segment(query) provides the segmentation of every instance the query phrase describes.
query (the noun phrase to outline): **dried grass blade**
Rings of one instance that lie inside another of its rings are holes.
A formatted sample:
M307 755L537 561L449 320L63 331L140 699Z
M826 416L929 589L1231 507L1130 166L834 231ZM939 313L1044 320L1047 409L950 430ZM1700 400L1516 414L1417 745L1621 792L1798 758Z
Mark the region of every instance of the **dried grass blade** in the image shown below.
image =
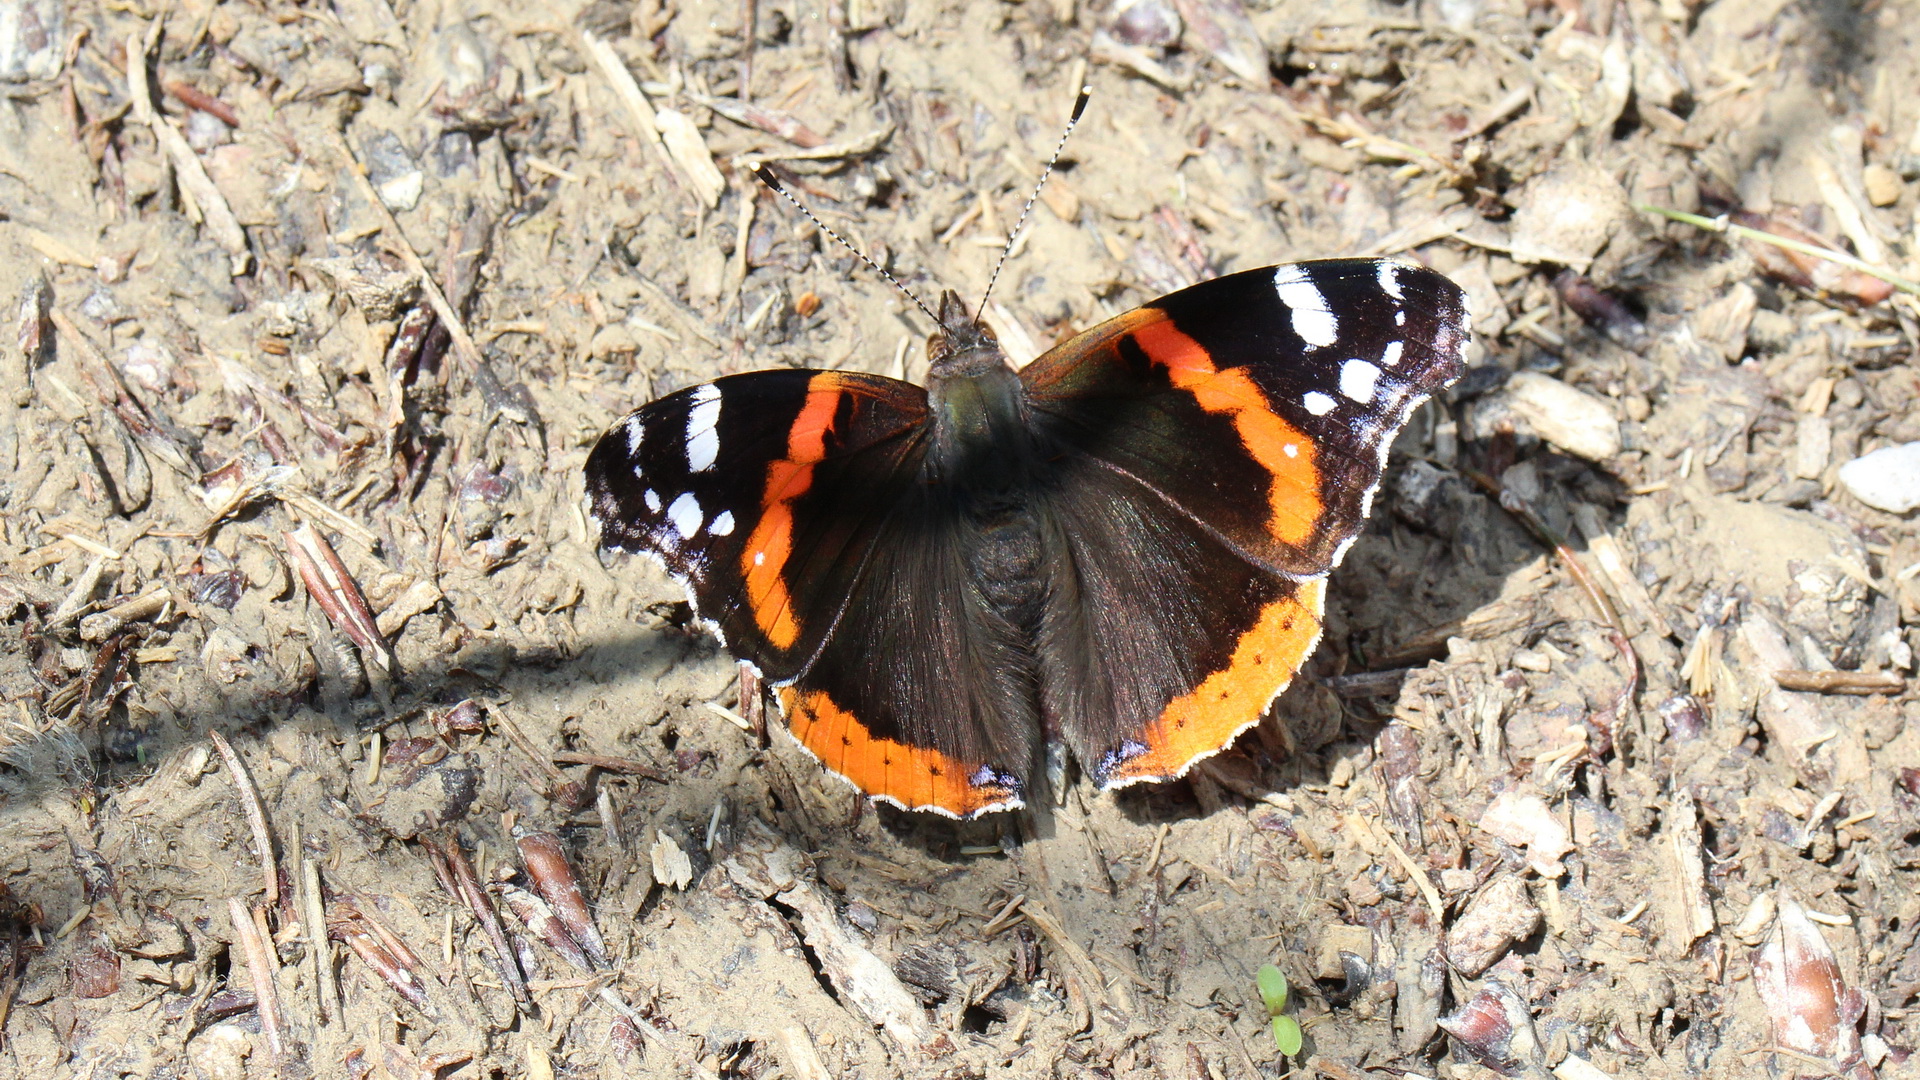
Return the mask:
M137 119L147 124L174 168L179 189L187 197L211 236L228 254L230 276L239 276L246 273L251 264L251 254L245 233L224 196L210 178L198 156L172 122L152 109L146 66L150 45L144 49L137 35L129 37L126 47L129 95ZM150 39L157 39L157 34L149 34Z
M260 858L266 901L269 907L278 907L280 900L279 874L270 826L257 789L244 763L225 736L216 730L210 730L209 737L231 773L241 799Z
M432 856L443 861L454 892L474 916L484 932L493 951L496 969L507 984L516 1001L523 1006L531 1001L523 974L497 914L487 900L473 868L457 839L449 836L444 844L423 836L422 842Z
M308 524L283 534L289 553L309 594L333 623L384 671L391 674L393 665L389 648L379 632L375 618L361 590L326 539Z
M276 967L254 921L252 912L246 902L237 897L229 897L228 902L230 919L245 956L250 978L255 992L257 1014L277 1067L286 1058L277 985L274 974Z
M426 993L424 983L372 934L350 922L342 923L336 922L333 933L342 940L385 982L397 993L417 1009L430 1017L438 1016Z
M596 965L605 965L608 961L603 940L595 925L588 905L558 837L549 832L530 832L517 838L516 843L531 883L551 906L570 936Z

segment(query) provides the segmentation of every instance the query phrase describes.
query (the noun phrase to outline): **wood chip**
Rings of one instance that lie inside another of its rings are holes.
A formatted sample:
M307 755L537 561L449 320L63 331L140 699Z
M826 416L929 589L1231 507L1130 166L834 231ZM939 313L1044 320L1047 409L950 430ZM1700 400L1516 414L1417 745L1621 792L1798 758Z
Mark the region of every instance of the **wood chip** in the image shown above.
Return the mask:
M687 177L679 173L675 158L665 142L655 111L623 60L610 44L588 31L582 31L579 37L582 50L598 70L620 100L642 141L654 150L668 171L678 181L695 190L697 186Z
M1660 882L1667 933L1663 939L1669 955L1676 957L1688 955L1695 941L1714 931L1716 924L1710 899L1706 891L1703 840L1694 800L1683 788L1676 793L1666 827L1667 855L1672 876Z
M155 582L141 595L107 610L83 618L80 623L80 631L83 641L101 642L127 624L161 616L169 607L172 599L169 590L162 584Z
M750 156L753 161L796 160L827 160L863 157L879 149L893 135L894 127L889 125L855 137L813 147L788 151L768 152L758 152Z
M663 108L657 111L654 118L662 141L701 202L709 209L716 208L727 183L716 165L698 129L686 115L676 110Z
M799 934L817 957L822 972L847 1003L884 1030L901 1046L915 1052L933 1041L934 1032L923 1009L887 963L861 943L841 919L833 902L816 883L804 882L778 894L778 901L799 914Z

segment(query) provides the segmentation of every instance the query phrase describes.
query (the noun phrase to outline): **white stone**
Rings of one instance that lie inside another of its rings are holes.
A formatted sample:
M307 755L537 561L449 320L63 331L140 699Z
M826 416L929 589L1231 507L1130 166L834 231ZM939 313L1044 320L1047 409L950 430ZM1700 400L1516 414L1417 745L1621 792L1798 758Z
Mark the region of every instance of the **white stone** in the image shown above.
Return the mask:
M1609 402L1538 372L1518 372L1510 379L1505 389L1507 403L1514 413L1526 421L1540 438L1567 453L1593 461L1604 461L1619 454L1622 446L1620 425Z
M1912 442L1883 448L1850 461L1840 467L1838 477L1842 485L1859 501L1888 513L1904 514L1920 508L1920 442Z

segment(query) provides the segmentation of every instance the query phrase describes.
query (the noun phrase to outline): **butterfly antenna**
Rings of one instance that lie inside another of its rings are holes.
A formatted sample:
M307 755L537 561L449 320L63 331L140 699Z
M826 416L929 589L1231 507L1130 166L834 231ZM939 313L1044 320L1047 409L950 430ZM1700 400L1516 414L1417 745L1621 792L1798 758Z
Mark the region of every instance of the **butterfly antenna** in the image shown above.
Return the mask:
M984 295L976 312L984 312L998 277L1013 250L1033 207L1056 165L1071 134L1089 102L1092 91L1091 85L1083 85L1079 91L1069 119L1033 191L1029 196L1015 225L1010 232L1004 249L993 271Z
M940 325L940 321L933 311L899 280L867 254L824 222L804 204L791 194L776 174L764 163L755 168L754 174L759 181L784 198L823 232L848 250L887 282L895 287L923 312L936 327Z

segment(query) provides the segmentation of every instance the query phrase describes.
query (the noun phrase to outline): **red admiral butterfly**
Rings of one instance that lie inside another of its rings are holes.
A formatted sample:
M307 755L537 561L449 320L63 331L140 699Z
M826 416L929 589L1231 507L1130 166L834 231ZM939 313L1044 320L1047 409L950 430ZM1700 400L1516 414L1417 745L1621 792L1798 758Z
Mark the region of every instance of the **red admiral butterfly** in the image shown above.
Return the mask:
M672 393L633 412L601 438L586 461L586 487L604 546L656 556L686 589L704 624L773 684L793 736L828 767L877 800L962 817L1024 805L1048 749L1064 745L1100 788L1175 778L1259 720L1318 643L1326 578L1365 523L1392 439L1416 406L1460 375L1469 332L1463 291L1434 271L1378 258L1296 263L1229 275L1174 293L1075 336L1016 373L988 329L950 291L942 297L927 387L854 371L773 370L734 375Z
M687 589L701 620L774 685L792 734L828 767L876 799L961 817L1023 805L1047 742L1063 743L1100 788L1175 778L1259 720L1317 644L1326 578L1365 523L1392 439L1416 405L1460 376L1469 327L1462 290L1436 272L1379 258L1306 262L1237 273L1181 290L1084 332L1014 372L988 329L944 294L927 387L854 371L771 370L734 375L672 393L634 412L601 438L586 463L586 486L605 546L656 555Z

